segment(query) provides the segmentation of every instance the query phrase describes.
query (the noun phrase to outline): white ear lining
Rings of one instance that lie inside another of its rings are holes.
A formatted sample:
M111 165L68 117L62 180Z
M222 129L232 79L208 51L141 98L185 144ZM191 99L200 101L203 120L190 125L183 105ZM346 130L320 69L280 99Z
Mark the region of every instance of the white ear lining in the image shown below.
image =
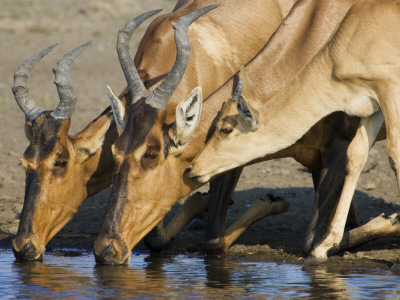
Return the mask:
M195 87L189 95L184 101L179 104L176 110L176 118L174 134L175 135L173 138L176 145L180 146L184 146L186 145L198 124L200 118L202 106L202 92L201 87Z
M245 118L246 121L250 122L251 126L254 127L257 125L257 121L256 116L255 117L249 108L243 96L239 96L239 98L237 104L237 108L240 115Z

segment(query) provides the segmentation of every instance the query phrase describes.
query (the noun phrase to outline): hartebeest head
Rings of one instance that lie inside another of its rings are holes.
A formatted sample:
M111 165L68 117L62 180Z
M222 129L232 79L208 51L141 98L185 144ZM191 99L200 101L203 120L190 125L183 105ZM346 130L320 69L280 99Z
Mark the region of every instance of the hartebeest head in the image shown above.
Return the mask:
M220 118L216 124L216 128L212 136L198 156L193 160L191 168L187 170L187 175L201 182L207 182L213 177L223 172L245 164L249 161L247 157L253 151L257 151L257 147L249 147L253 132L257 131L259 123L260 115L256 107L257 103L261 103L248 77L246 76L244 67L242 67L236 88L231 97L224 105L221 111Z
M102 115L75 136L69 136L70 119L75 107L77 97L73 90L69 72L70 67L74 60L90 43L86 43L71 51L58 61L57 67L53 71L55 75L55 82L59 96L60 102L54 111L46 111L37 105L31 96L27 84L28 78L31 70L55 45L39 52L20 65L14 77L13 92L17 103L26 116L25 132L30 144L23 155L22 164L26 172L26 182L24 204L17 234L13 241L13 247L16 258L23 260L38 260L43 258L46 244L74 215L85 198L92 193L88 182L93 174L98 171L98 162L101 156L110 155L101 151L104 138L112 120L112 113L110 109L105 111Z
M120 62L132 94L132 102L126 123L122 120L118 121L122 133L112 148L116 166L111 197L104 223L95 244L94 250L97 261L104 263L114 263L121 264L129 261L130 251L137 242L158 223L169 210L176 200L176 192L185 193L185 188L171 182L171 186L152 186L152 179L182 176L185 167L180 168L174 158L182 153L188 143L189 137L196 127L200 114L202 102L201 88L196 87L176 109L176 121L170 125L166 123L167 104L184 73L190 58L190 47L187 31L190 24L207 12L218 6L214 5L200 9L181 18L174 27L177 52L176 60L171 70L159 86L149 93L142 82L129 54L128 43L135 27L129 23L119 33L119 45L117 46ZM116 119L120 119L124 113L118 99L110 92L111 99ZM118 232L122 232L127 236L120 236ZM157 198L149 200L148 195ZM123 209L123 216L119 215Z

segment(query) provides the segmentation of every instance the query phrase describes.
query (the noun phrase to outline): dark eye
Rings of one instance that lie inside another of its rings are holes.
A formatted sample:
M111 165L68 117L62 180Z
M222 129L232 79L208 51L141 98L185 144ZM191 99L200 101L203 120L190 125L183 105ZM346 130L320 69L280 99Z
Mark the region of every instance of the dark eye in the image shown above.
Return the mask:
M144 159L156 159L158 157L158 153L154 152L145 152L145 154L143 156Z
M66 160L59 160L55 162L53 166L55 168L66 168L68 163L68 161Z
M221 128L221 130L220 131L225 134L228 134L232 132L234 130L230 127L224 127L226 128Z
M149 169L156 167L159 161L160 154L161 148L159 141L153 137L154 138L150 137L148 142L148 146L143 154L141 158L141 165L144 170Z
M143 155L141 160L141 164L144 170L145 169L149 169L153 168L157 165L158 161L158 159L159 151L153 150L148 149Z

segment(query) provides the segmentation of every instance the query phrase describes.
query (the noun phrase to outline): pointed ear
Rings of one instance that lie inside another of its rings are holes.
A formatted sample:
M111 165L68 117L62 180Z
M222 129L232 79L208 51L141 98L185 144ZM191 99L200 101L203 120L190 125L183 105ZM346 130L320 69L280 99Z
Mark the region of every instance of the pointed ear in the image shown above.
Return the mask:
M113 115L111 111L108 111L93 121L85 128L73 137L74 143L74 147L78 153L82 156L82 161L85 160L97 152L103 145L104 140L107 132L113 119Z
M246 100L254 103L258 101L258 97L249 77L248 76L244 66L242 66L240 70L239 77L240 79L238 85L241 84L241 89L240 93L238 92L236 93L240 95L241 95L246 98Z
M259 123L259 113L257 109L250 104L251 102L255 102L258 98L249 78L246 73L244 65L243 67L242 65L236 87L232 95L232 99L238 99L237 107L239 114L252 129L255 130Z
M124 131L125 125L124 117L125 115L125 106L123 102L117 97L115 95L112 90L108 85L107 87L107 91L111 105L115 121L117 125L118 132L119 136Z
M31 142L33 138L33 134L32 123L26 116L25 118L25 127L24 125L25 134L27 138L29 141L30 142Z
M185 100L178 105L176 109L176 120L171 137L174 141L179 153L183 151L195 129L199 121L201 113L202 105L202 92L201 87L196 87Z
M259 113L257 109L253 107L250 103L246 101L244 97L241 94L237 103L237 108L240 115L253 130L257 129L259 122Z

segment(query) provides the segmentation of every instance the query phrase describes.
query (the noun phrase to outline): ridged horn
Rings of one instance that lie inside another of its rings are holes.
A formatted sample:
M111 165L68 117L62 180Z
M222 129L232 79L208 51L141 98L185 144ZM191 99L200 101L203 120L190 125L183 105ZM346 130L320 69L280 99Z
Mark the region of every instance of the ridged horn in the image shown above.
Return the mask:
M187 32L188 28L193 22L206 13L216 8L221 5L212 5L199 9L182 17L178 20L177 24L172 27L175 29L175 40L177 51L176 60L171 70L159 86L150 93L146 100L146 103L158 109L165 110L170 99L177 86L181 80L187 67L190 57L190 53L191 49Z
M37 105L31 96L27 84L31 70L35 67L40 60L54 48L57 44L51 46L38 52L34 55L23 62L18 68L18 69L14 75L14 83L12 89L15 99L20 108L24 113L27 118L32 121L45 111Z
M54 82L56 85L60 101L60 102L54 111L50 115L55 119L60 120L64 120L69 119L72 115L74 111L76 103L77 97L73 89L72 83L70 77L70 68L73 62L76 58L92 41L86 43L79 46L63 56L62 59L57 62L57 67L52 70L55 75L55 80Z
M143 97L147 97L147 91L140 77L136 68L135 68L133 60L129 52L129 43L132 35L136 28L147 19L161 11L161 9L149 11L127 22L122 29L120 29L118 33L117 44L117 50L119 61L131 93L132 97L132 104L138 100Z

